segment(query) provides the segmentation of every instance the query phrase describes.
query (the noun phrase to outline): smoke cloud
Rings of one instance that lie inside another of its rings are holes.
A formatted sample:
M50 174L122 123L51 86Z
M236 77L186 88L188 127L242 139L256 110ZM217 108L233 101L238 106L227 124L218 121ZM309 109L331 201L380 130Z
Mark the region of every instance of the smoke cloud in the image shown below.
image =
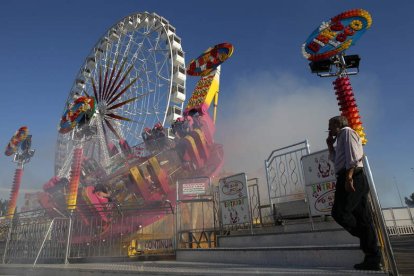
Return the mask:
M273 150L300 142L309 139L311 153L326 148L325 140L327 136L328 122L329 118L339 114L336 98L331 83L333 79L323 79L310 83L306 80L297 77L292 74L285 73L259 72L254 74L244 76L238 79L229 87L221 87L219 109L217 124L216 141L224 145L225 158L224 171L233 173L246 172L248 178L258 177L261 184L261 191L267 192L264 165L264 161ZM368 106L369 114L375 113L375 97L370 99L371 103L367 100L368 95L362 96L357 95L359 102ZM374 91L373 82L369 82L369 91Z

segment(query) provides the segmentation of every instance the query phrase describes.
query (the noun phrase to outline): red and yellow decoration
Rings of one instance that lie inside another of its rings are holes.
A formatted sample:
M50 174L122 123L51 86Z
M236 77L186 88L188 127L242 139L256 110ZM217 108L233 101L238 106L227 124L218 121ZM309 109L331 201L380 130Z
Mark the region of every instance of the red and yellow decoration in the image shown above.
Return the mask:
M302 46L302 53L307 60L314 61L325 60L342 52L355 43L366 30L371 27L372 23L371 15L366 11L362 9L354 9L342 13L332 18L327 22L323 22L308 38Z
M72 210L76 209L78 190L79 183L81 171L81 167L83 155L83 149L79 147L74 149L72 165L70 178L69 187L69 192L67 198L67 206L68 210Z
M69 132L74 129L76 125L80 123L81 121L87 119L84 117L88 116L91 117L95 110L95 101L93 97L84 96L80 96L80 97L74 100L73 104L70 105L63 115L60 122L60 126L59 133L65 133Z
M193 76L206 76L215 69L232 55L234 48L232 44L228 43L221 43L207 49L205 52L195 59L192 60L187 67L187 74Z
M20 186L23 173L23 168L17 168L15 172L13 184L11 192L7 210L6 218L12 218L14 215L16 208L17 201L19 193Z
M203 76L198 82L188 103L185 109L187 111L194 109L200 109L203 105L207 110L211 103L211 102L219 89L219 77L220 71L216 71L207 76Z
M348 121L350 127L356 131L362 140L362 144L365 145L367 142L366 135L362 126L362 122L359 113L355 99L353 91L349 78L347 77L339 77L333 82L334 88L336 92L335 93L337 96L338 104L340 107L341 115L346 117Z
M6 156L10 156L14 154L19 157L17 163L18 163L18 167L15 172L14 178L7 210L6 215L7 218L12 218L15 212L18 197L23 173L23 164L29 160L32 155L33 157L33 151L27 160L25 159L28 152L30 148L31 142L31 135L29 135L29 129L25 126L21 126L15 133L10 140L6 147L5 154Z
M6 156L10 156L15 153L21 144L25 141L28 136L29 132L27 127L26 126L22 126L17 130L10 140L7 146L6 147L5 154Z

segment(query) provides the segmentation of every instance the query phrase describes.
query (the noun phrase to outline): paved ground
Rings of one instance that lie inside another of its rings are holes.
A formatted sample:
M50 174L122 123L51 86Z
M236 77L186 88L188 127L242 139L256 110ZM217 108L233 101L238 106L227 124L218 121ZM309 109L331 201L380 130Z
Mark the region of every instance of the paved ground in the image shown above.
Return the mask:
M32 265L0 265L0 275L56 276L54 275L64 276L75 275L79 276L122 275L202 275L210 276L217 275L232 275L236 276L247 275L379 275L386 275L379 272L372 272L349 270L328 267L308 269L304 268L286 268L264 267L235 264L223 264L213 263L213 264L189 262L161 261L151 262L153 261L143 261L145 262L113 263L104 264L102 263L75 264L65 265L60 264L52 265L38 265L33 269Z
M394 236L390 238L391 242L394 252L394 254L399 271L400 275L406 276L409 275L414 275L414 235L407 236Z

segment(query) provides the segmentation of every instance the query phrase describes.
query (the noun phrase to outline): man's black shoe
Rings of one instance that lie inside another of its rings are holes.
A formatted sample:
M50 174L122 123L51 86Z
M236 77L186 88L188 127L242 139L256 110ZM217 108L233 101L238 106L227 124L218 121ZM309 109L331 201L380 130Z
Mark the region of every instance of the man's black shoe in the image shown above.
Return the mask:
M354 268L358 270L374 270L376 271L381 270L380 264L379 263L375 263L365 262L364 260L364 262L357 264L354 265Z

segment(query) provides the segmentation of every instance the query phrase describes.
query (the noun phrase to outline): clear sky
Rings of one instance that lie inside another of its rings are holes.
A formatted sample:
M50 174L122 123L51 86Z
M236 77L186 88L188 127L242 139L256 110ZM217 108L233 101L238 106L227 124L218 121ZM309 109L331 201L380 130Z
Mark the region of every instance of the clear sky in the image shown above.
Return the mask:
M273 149L309 139L312 151L323 149L329 118L339 113L332 85L333 79L321 78L311 74L307 62L301 55L301 45L312 31L323 21L346 10L360 8L368 10L373 17L373 25L347 53L361 55L360 73L351 79L368 141L366 150L383 207L399 206L400 202L395 185L397 184L403 197L414 192L413 145L414 136L413 89L409 79L413 77L414 59L412 53L414 41L412 30L414 26L414 1L297 1L215 1L140 1L136 0L108 1L58 1L15 1L7 0L0 3L0 78L1 88L0 146L4 148L17 128L27 124L33 137L33 146L36 150L35 158L25 167L21 193L38 189L53 175L54 154L57 135L57 126L67 97L75 77L87 54L108 28L129 14L146 11L156 13L166 18L176 29L186 55L187 63L210 46L223 42L231 42L235 48L233 56L222 66L221 85L216 141L224 144L226 155L225 169L234 172L244 171L260 177L260 181L264 184L263 163ZM2 154L0 158L0 197L8 198L15 167L10 158ZM191 93L197 78L188 77L187 94Z

